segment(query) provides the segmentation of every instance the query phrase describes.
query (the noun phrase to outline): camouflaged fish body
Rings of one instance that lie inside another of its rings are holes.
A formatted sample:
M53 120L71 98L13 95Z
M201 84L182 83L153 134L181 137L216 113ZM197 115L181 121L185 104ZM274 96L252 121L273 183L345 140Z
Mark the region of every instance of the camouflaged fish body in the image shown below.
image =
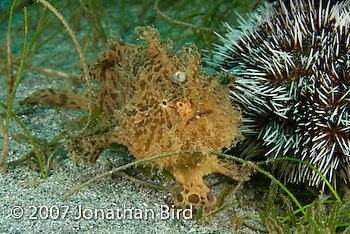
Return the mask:
M120 40L114 43L104 54L91 72L95 80L100 84L100 89L95 94L96 98L94 105L100 108L102 117L97 126L83 136L73 137L70 141L70 146L76 159L85 162L94 162L105 148L112 143L125 144L136 159L142 159L169 152L174 152L186 150L200 150L204 154L183 154L155 160L149 163L157 166L160 170L167 169L172 173L181 187L181 191L174 196L174 204L184 208L190 204L197 210L202 206L207 214L215 203L215 198L203 181L203 176L213 173L220 173L236 179L241 179L236 166L218 159L216 155L209 155L210 151L220 152L224 147L230 147L235 144L235 139L240 136L237 127L239 123L240 112L232 106L228 97L228 91L218 83L216 79L203 71L200 64L200 56L195 48L189 47L175 53L170 42L162 44L157 30L149 27L138 27L137 32L142 40L146 40L146 45L137 45L125 43ZM66 103L73 104L67 99ZM34 103L33 96L30 102ZM79 98L74 98L75 103Z

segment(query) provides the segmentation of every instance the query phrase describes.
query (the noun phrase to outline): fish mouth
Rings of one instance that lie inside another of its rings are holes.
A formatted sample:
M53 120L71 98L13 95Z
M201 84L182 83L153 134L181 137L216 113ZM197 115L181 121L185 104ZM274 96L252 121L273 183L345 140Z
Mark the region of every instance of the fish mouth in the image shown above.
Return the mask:
M201 111L194 114L187 120L186 125L190 124L191 122L196 121L202 119L202 118L210 115L214 113L213 112L212 110L207 110L205 111Z

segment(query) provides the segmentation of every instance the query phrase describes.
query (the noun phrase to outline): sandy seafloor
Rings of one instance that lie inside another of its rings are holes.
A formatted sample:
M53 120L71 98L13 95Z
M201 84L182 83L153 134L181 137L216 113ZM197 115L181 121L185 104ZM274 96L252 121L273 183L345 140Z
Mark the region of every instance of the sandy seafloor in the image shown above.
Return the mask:
M99 174L111 169L110 161L118 165L118 156L107 150L97 161L94 165L74 164L71 158L67 158L56 167L47 178L41 179L39 174L26 165L10 168L7 173L0 176L0 233L228 233L233 232L231 219L235 216L259 215L259 211L255 207L254 202L257 197L261 197L257 191L253 190L251 184L246 183L244 188L236 193L233 197L232 202L237 202L232 207L210 219L200 226L194 222L180 219L161 219L160 207L164 205L171 206L171 193L145 187L126 178L119 176L105 178L84 188L64 202L60 202L62 198L72 188ZM77 75L81 74L81 69L76 66L78 57L67 34L60 33L50 41L26 62L35 67L49 68ZM76 114L69 112L59 112L49 108L35 108L29 114L18 116L34 137L51 139L63 130L63 123L75 118ZM46 77L41 73L28 70L23 70L22 79L18 88L13 110L17 112L24 109L17 102L36 90L46 88L61 88L67 86L65 78L55 77ZM13 46L14 58L19 58L23 42L23 13L19 11L14 13L13 26ZM154 218L129 219L123 216L123 208L138 210L152 209L155 214ZM31 145L22 145L10 140L9 155L8 160L18 159L31 149ZM89 213L101 208L107 214L109 208L115 210L121 208L120 217L102 217L100 212L97 219ZM0 80L1 84L0 98L3 102L6 95L6 72L2 69ZM15 122L11 120L9 135L11 140L15 134L23 132ZM0 27L1 44L5 45L5 37L7 29L7 19ZM260 222L253 218L245 218L245 224L262 228ZM243 224L238 233L257 233ZM76 217L79 206L86 211L85 217ZM210 185L218 180L218 176L211 176L205 181ZM2 10L8 9L9 1L1 1ZM99 55L95 54L88 54L88 60L92 61ZM224 186L218 186L213 189L216 195ZM46 216L46 209L51 210L51 216ZM33 31L29 31L29 38L33 35ZM56 220L58 209L60 213Z

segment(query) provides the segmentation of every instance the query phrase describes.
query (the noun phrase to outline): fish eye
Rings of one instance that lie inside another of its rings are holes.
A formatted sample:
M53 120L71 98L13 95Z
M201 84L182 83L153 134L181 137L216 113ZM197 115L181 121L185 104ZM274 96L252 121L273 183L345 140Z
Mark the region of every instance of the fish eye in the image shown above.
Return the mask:
M168 103L164 100L163 99L162 103L165 107L167 104Z

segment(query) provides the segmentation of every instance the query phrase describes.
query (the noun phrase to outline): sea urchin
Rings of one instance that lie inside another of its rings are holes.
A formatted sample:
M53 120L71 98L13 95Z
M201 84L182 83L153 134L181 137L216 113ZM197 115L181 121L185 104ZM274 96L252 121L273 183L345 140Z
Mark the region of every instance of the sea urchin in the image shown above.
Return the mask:
M280 1L276 5L268 4L244 20L238 29L234 29L227 23L228 32L225 37L221 37L224 46L218 45L214 57L209 63L217 69L229 72L237 77L231 90L231 98L240 105L243 111L243 126L241 130L246 137L245 146L241 153L246 156L253 156L264 150L265 155L271 157L293 157L309 162L319 170L328 179L335 185L337 177L349 184L350 174L350 76L350 0L338 3L328 2L324 3L311 0L292 0L287 3ZM285 162L279 169L283 176L290 182L306 182L310 185L322 185L322 179L317 173L305 165L296 165L290 162Z

